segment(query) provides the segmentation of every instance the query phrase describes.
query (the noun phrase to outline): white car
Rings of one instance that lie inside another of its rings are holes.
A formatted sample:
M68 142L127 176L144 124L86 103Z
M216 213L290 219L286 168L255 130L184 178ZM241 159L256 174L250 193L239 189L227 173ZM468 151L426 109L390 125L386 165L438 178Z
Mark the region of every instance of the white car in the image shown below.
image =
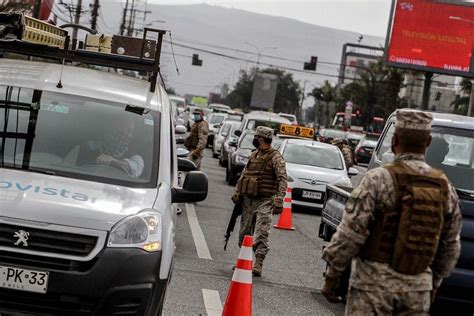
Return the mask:
M207 121L209 125L208 141L207 145L213 146L214 142L214 137L218 132L220 128L223 121L228 117L228 113L210 113L207 118Z
M213 156L214 158L218 158L220 156L223 143L225 139L229 134L232 131L239 127L241 123L240 121L225 120L219 130L214 136L213 145Z
M320 210L323 206L325 198L326 184L330 184L347 187L353 187L349 176L357 175L358 171L354 168L347 169L341 151L335 146L315 141L302 139L286 139L281 145L279 149L286 163L289 185L292 189L292 204L304 207Z

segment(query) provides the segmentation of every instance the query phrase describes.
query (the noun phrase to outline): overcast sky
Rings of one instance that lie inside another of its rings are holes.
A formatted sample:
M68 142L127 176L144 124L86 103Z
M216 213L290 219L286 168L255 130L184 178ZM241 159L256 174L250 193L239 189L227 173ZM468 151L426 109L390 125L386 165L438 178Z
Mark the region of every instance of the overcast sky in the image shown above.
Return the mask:
M193 4L204 3L245 10L260 13L286 17L296 19L304 22L367 34L385 37L391 1L389 0L148 0L149 3L164 4Z

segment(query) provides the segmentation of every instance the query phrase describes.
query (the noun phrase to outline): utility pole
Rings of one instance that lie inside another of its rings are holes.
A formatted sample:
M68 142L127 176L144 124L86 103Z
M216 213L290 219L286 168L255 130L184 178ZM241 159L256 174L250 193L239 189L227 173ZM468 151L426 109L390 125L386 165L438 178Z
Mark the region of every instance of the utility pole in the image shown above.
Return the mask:
M124 35L125 30L126 20L128 9L129 0L126 0L125 6L123 11L122 20L120 27L120 35Z
M82 0L78 0L77 3L75 12L74 23L75 24L77 25L80 24L80 19L82 12ZM78 29L76 28L73 29L72 40L76 40L77 38Z
M97 19L99 14L98 11L100 6L99 1L100 0L94 0L94 2L90 5L92 9L91 14L91 29L96 30L97 28Z
M133 17L135 13L135 0L132 0L132 4L131 5L129 18L128 22L127 33L126 35L128 36L132 36L133 32L134 24L133 25L134 19Z

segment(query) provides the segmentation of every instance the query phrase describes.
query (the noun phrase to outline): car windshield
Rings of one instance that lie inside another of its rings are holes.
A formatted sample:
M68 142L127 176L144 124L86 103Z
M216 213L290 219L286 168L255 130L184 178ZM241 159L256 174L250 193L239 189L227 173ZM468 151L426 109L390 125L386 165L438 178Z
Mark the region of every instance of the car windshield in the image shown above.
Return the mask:
M344 131L334 130L325 130L324 135L326 137L332 138L336 138L345 139L345 133Z
M136 187L155 187L158 164L158 132L159 114L134 106L79 96L23 88L0 86L0 132L2 143L0 147L0 167L11 168L107 183Z
M467 191L474 194L474 131L439 127L433 127L432 134L432 141L426 153L426 160L432 167L442 169L453 184L457 189Z
M225 115L211 115L210 121L209 124L214 125L216 125L222 123L225 118Z
M273 129L275 130L279 130L282 123L280 122L271 121L265 120L249 120L247 124L247 129L250 129L255 130L257 127L262 126L268 127Z
M243 137L242 139L239 147L243 149L255 149L255 148L252 143L253 142L254 134L255 133L246 133Z
M342 170L344 169L341 158L339 152L337 148L323 148L310 145L296 144L287 144L284 150L283 157L287 163L291 163L301 165L305 165L324 168Z

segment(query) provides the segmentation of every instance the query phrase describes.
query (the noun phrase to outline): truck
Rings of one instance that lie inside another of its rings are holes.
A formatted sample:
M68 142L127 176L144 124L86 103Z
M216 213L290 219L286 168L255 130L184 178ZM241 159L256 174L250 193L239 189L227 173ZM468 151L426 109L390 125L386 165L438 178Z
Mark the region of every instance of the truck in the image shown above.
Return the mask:
M30 315L161 315L168 286L172 277L178 203L191 203L204 200L207 196L208 180L205 174L194 170L196 165L180 156L175 140L173 107L163 85L158 81L161 45L165 31L145 28L143 38L134 39L132 47L138 56L128 54L127 40L119 36L120 54L111 53L105 36L92 36L78 46L63 29L18 13L2 14L0 19L0 206L0 314ZM117 68L146 74L150 81L132 78L114 73ZM188 172L183 184L179 184L178 171ZM155 36L156 41L147 40L146 34ZM114 35L112 46L118 43Z
M442 170L454 186L459 197L463 217L461 235L461 255L450 277L446 278L437 292L436 300L433 306L443 308L453 306L460 310L466 311L472 315L474 311L474 180L474 118L452 114L431 112L433 116L432 133L432 141L426 152L426 162L432 166ZM321 215L321 222L319 228L319 237L326 241L330 241L342 219L346 203L351 193L352 189L327 185L326 199ZM368 170L379 167L393 160L394 155L391 151L391 141L395 128L396 117L394 112L388 119L371 159ZM348 278L351 272L347 270L344 274L338 290L339 295L344 296L347 292ZM439 153L448 153L439 159Z

